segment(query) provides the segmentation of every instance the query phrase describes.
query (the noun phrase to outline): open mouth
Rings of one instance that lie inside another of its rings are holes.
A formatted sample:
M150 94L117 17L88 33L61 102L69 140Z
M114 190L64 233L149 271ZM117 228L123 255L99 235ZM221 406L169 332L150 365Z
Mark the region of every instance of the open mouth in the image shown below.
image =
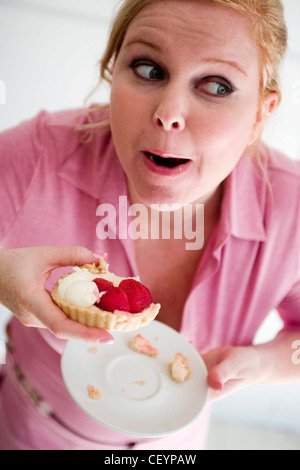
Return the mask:
M168 157L164 157L154 154L150 152L145 152L145 154L149 160L155 163L156 165L169 168L174 168L178 166L183 165L189 162L190 161L189 159L179 158Z

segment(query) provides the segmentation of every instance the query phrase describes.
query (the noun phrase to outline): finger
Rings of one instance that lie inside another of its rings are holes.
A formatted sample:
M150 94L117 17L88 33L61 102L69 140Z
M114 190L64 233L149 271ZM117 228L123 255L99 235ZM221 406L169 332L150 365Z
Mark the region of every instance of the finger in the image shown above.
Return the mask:
M210 389L217 391L221 391L223 390L224 382L220 375L217 367L213 367L215 368L210 369L208 373L207 379L207 383Z
M59 319L58 329L57 331L55 323L52 327L56 333L56 336L61 339L81 341L89 343L114 344L114 340L113 336L108 332L99 328L87 327L66 317L63 319Z
M209 370L219 363L222 357L223 351L226 348L219 348L211 350L207 353L202 355L202 359L204 360L207 370Z
M241 368L241 361L238 355L228 353L223 355L222 359L213 367L209 371L207 381L209 387L213 389L218 391L222 391L225 385L229 383L229 382L236 383L243 380L240 374Z
M222 390L223 382L222 378L219 373L219 369L217 366L223 362L229 347L221 347L223 348L218 348L211 350L207 353L202 356L208 371L208 379L207 377L208 385L213 389L218 390Z
M22 315L18 315L17 317L22 324L27 327L38 328L45 328L45 325L36 317L33 314L29 313L24 313L23 311Z
M88 327L72 320L66 316L64 312L55 305L47 292L46 291L41 293L41 294L37 300L35 307L39 313L39 321L57 337L60 339L71 340L76 340L93 343L98 343L109 344L114 342L114 338L108 331L98 328Z
M236 374L231 366L228 366L228 360L227 364L221 363L214 367L209 371L207 379L207 383L210 390L209 399L211 402L222 399L231 393L238 390L243 381L242 379L237 378ZM227 373L225 370L227 367Z
M92 264L99 261L99 255L90 250L85 247L81 246L66 246L62 247L47 247L47 249L43 248L45 254L51 270L59 267L66 266L80 266L86 264ZM104 258L107 255L103 255Z

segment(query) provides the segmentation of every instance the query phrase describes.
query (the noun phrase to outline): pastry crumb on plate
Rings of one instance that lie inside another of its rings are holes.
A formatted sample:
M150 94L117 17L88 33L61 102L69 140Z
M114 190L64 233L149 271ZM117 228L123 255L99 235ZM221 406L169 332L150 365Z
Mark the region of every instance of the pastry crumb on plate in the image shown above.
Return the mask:
M99 390L95 387L92 385L88 385L87 389L88 393L88 395L91 399L95 400L99 400L101 398L101 394Z
M172 380L176 382L181 383L189 379L191 375L191 370L189 364L189 359L186 357L181 353L176 353L170 361L169 367Z
M159 351L157 348L153 347L149 340L145 339L142 335L138 334L132 338L130 342L130 347L133 351L152 357L156 357L159 355Z

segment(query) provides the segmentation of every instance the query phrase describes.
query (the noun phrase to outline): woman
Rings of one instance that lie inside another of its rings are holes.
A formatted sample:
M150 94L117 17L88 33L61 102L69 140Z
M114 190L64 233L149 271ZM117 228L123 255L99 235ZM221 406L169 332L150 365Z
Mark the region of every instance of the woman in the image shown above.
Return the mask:
M234 0L126 0L115 21L101 65L101 76L111 82L110 108L93 107L85 113L70 111L53 114L43 113L0 136L1 201L5 210L1 222L0 301L16 315L9 327L10 348L4 373L0 427L0 448L23 449L204 449L209 409L187 430L169 438L152 440L134 439L106 429L83 414L68 396L59 373L60 356L66 339L109 343L112 339L108 332L82 326L71 321L51 302L48 292L64 267L92 262L102 253L107 253L112 271L125 276L138 274L162 306L158 319L181 332L202 354L207 366L211 400L256 382L299 381L300 370L291 360L293 342L299 338L300 319L299 212L300 165L259 143L264 124L279 103L278 68L286 47L286 32L281 3L276 0L249 2ZM203 248L187 251L185 237L97 238L97 209L100 204L114 204L120 225L123 214L118 213L119 196L126 195L131 205L139 203L149 212L154 204L191 208L194 215L200 203L205 206ZM277 308L286 325L280 335L268 344L252 346L253 336L272 308ZM37 398L35 404L30 401L30 393ZM23 393L24 381L28 392Z

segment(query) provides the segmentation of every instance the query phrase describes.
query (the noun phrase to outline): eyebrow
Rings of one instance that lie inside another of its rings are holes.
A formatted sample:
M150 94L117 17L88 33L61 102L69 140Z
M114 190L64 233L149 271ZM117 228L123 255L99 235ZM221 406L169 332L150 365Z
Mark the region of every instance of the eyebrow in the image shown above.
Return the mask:
M206 58L202 59L203 62L212 63L218 63L228 65L235 68L236 69L241 73L247 77L248 77L247 73L245 71L239 64L239 63L233 60L222 59L218 58ZM146 46L156 51L161 52L162 52L162 48L158 45L151 42L143 39L139 39L134 39L128 42L124 47L128 47L135 44L141 44Z
M138 44L146 45L147 46L157 51L161 52L162 50L160 46L152 43L152 42L142 39L134 39L130 41L124 46L127 47L128 47L137 43Z
M247 77L249 76L247 74L240 65L235 61L216 58L207 58L203 60L205 61L203 62L213 63L217 63L226 64L231 66L235 68Z

